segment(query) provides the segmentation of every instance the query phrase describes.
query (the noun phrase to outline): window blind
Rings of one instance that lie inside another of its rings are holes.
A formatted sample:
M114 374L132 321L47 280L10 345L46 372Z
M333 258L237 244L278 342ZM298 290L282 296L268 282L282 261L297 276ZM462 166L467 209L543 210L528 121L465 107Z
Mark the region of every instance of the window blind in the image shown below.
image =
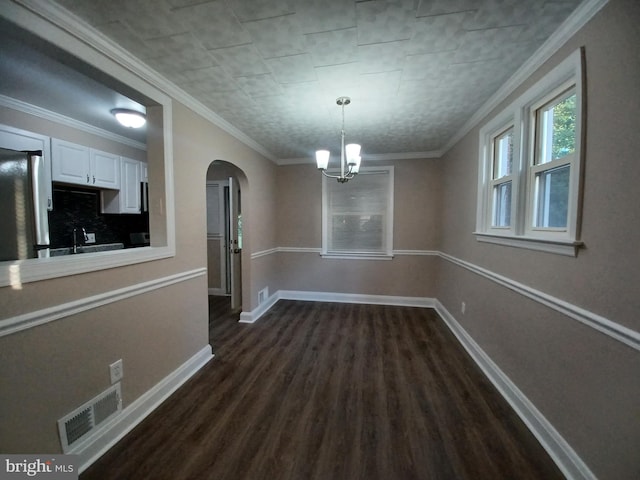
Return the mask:
M390 170L362 171L355 179L343 184L325 178L326 253L331 254L359 253L370 254L390 254L391 247L389 238L390 220L390 209L392 190L391 175Z

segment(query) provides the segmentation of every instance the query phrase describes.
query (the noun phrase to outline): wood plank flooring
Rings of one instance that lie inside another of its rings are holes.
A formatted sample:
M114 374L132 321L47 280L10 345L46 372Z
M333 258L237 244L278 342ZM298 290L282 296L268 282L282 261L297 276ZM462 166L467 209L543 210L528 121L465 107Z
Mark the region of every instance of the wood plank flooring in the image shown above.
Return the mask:
M216 357L111 450L80 476L81 480L108 479L314 480L509 479L547 480L564 478L539 444L486 379L433 310L407 307L280 301L254 325L237 324L237 315L227 313L216 304L211 306L211 340Z

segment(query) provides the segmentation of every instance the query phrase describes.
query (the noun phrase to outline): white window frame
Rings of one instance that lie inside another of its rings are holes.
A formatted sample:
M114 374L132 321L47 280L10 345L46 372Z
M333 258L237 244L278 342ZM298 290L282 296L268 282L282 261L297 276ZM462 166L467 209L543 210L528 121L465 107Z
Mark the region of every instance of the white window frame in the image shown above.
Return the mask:
M479 189L482 193L483 197L479 203L478 216L478 223L482 225L482 230L497 235L515 235L515 226L517 199L519 188L519 167L520 163L518 157L520 136L516 134L516 120L513 114L509 114L497 116L485 129L484 140L481 144L481 156L486 163L480 171L479 180ZM495 140L511 128L514 128L512 172L509 176L495 179L493 175L495 154ZM495 186L511 181L512 187L511 210L511 220L509 226L494 226L493 221L495 212L494 197Z
M513 187L514 181L517 177L514 175L513 166L513 161L511 172L502 176L497 176L495 171L501 163L503 153L496 149L496 143L510 131L515 129L513 124L508 124L498 131L491 139L491 161L492 165L491 169L492 173L491 178L489 181L490 185L489 190L491 192L492 210L491 215L492 219L491 224L494 229L510 230L513 228L511 219L512 215L510 215L509 225L499 225L494 223L498 215L498 205L504 207L505 205L501 202L496 201L496 197L500 188L506 185L511 185L512 191L511 199L509 203L509 208L511 212L514 203L513 198Z
M575 256L582 243L580 237L582 171L584 147L583 127L585 120L583 113L583 66L584 60L583 51L579 49L569 56L505 109L484 125L480 131L480 139L477 216L475 236L478 241L542 251L564 255ZM576 94L576 139L575 152L560 159L540 165L534 165L536 150L536 111L570 91ZM567 221L566 228L534 227L535 190L536 174L568 164L570 168ZM497 227L493 225L493 190L498 181L493 179L493 141L508 129L511 124L514 128L513 150L511 223L509 227Z
M387 211L385 239L385 251L381 253L351 251L345 252L330 250L328 247L330 243L329 220L328 195L327 188L328 182L336 182L336 180L322 176L322 241L321 256L324 258L331 258L367 260L391 260L393 257L393 227L394 205L394 166L385 166L383 167L365 167L361 168L357 176L348 182L357 182L362 176L380 173L385 173L388 178L388 192L386 209Z
M534 163L539 156L539 144L536 133L539 127L539 121L536 112L558 98L567 98L576 94L576 119L579 119L579 105L576 89L573 82L569 81L560 86L534 104L528 110L530 127L529 132L529 160L527 178L528 200L525 232L530 236L545 235L550 237L557 233L560 236L575 237L573 230L577 224L576 214L578 209L573 204L577 199L573 192L579 187L576 175L570 175L568 200L567 227L540 227L534 225L536 216L537 192L536 179L539 174L565 166L569 166L571 172L575 171L578 157L578 145L576 151L561 158L538 164ZM576 145L578 142L579 123L577 120L576 125Z

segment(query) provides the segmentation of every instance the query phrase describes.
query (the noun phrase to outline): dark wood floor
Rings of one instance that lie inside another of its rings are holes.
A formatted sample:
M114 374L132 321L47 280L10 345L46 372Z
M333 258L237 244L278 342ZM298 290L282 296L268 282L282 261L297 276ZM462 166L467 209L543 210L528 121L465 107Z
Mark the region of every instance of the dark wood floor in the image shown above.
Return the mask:
M473 363L433 310L407 307L280 301L254 325L237 324L237 314L230 314L212 298L211 339L216 357L118 444L80 476L81 480L114 479L310 480L509 479L559 479L563 477L546 453Z

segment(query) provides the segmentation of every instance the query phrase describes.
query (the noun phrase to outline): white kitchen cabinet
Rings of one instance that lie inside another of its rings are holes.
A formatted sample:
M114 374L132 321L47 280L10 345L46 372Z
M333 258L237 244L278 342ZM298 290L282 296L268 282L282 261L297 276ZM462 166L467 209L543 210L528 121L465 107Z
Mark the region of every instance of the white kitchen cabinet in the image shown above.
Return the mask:
M51 171L50 137L27 131L4 125L0 125L0 147L12 150L25 151L42 151L42 157L44 161L45 171L45 183L47 199L47 208L49 211L53 210L53 199Z
M115 189L120 189L120 157L116 155L62 140L53 138L51 142L52 156L52 177L55 181L102 188Z
M121 179L119 191L105 190L101 191L103 213L122 213L139 214L141 211L141 162L124 157L120 157L120 163Z
M90 168L92 180L92 185L98 187L102 188L119 189L121 184L121 169L120 156L100 151L94 149L90 149Z

